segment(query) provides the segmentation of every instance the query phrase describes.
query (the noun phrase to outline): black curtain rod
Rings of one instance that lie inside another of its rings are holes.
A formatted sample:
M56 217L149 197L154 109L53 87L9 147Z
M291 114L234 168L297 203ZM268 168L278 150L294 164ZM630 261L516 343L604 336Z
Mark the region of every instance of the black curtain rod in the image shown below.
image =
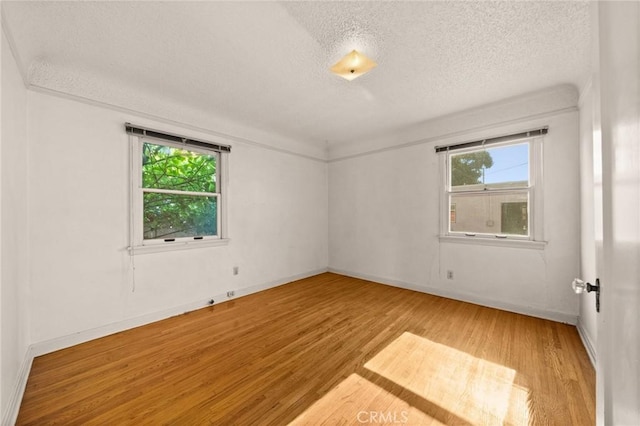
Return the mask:
M443 146L436 146L435 149L436 153L467 148L510 141L512 140L523 139L531 137L544 135L548 133L548 127L546 126L542 128L519 133L491 138L475 141Z
M173 134L163 132L139 126L133 125L130 123L125 123L126 132L133 135L164 140L182 144L200 147L209 150L220 152L230 152L231 148L230 146L189 138Z

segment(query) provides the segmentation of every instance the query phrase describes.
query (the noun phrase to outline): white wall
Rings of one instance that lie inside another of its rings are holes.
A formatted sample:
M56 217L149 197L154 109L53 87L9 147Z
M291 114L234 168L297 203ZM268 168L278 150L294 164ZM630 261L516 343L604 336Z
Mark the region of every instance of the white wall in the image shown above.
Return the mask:
M27 291L28 287L27 244L28 239L27 206L27 130L26 119L27 93L3 31L2 33L2 120L2 129L0 151L1 246L0 267L0 299L1 325L0 418L5 419L16 396L15 392L20 382L19 376L29 343Z
M495 126L496 116L486 115L485 122L492 125L485 130L465 132L465 120L460 120L455 136L404 147L332 161L329 168L329 241L329 265L331 270L386 283L564 321L575 323L578 311L578 300L570 289L570 282L578 272L580 263L579 140L578 113L574 104L572 109L544 117L514 119L508 124ZM440 171L434 147L442 144L472 140L534 128L548 124L549 132L544 143L544 236L548 243L543 250L439 242L439 215ZM454 280L446 280L446 270L454 271ZM453 117L447 117L447 122L453 122Z
M327 263L327 165L323 162L221 139L122 112L41 93L29 91L29 185L31 268L32 341L50 350L76 342L65 338L79 332L86 339L133 324L136 318L157 319L170 311L204 306L207 299L235 290L238 295L325 270ZM228 246L138 255L132 258L127 254L129 217L128 202L128 138L124 131L125 121L180 134L228 143L233 146L229 159L228 228L231 241ZM239 276L231 275L234 265L240 268Z

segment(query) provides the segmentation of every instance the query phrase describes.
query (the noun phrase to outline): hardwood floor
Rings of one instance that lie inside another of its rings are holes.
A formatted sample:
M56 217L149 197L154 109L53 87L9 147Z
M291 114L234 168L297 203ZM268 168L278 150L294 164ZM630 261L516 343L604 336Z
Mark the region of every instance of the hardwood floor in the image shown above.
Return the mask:
M17 423L21 425L65 424L125 425L130 424L217 425L352 424L409 424L488 425L492 424L589 425L595 423L595 375L575 327L327 273L35 358Z

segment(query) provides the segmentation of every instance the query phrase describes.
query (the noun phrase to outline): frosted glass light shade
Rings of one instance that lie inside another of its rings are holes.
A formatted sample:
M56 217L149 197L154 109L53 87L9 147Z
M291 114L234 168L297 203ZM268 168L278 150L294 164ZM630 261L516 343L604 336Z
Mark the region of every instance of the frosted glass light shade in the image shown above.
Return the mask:
M368 72L377 66L377 63L372 60L361 53L353 50L330 68L331 72L350 81Z

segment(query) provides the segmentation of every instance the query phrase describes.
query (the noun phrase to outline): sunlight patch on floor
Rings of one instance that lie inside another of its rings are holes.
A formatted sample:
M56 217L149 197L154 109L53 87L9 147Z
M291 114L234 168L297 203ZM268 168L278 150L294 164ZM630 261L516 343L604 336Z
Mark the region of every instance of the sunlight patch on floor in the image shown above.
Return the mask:
M353 373L312 405L292 422L289 424L296 425L377 424L439 425L444 425L442 423L409 404L388 391L355 373Z
M529 414L527 404L528 390L513 383L516 375L515 370L472 356L466 353L415 335L411 333L405 332L365 364L365 368L397 384L448 412L454 417L473 424L490 425L500 425L504 424L525 425L529 424Z

